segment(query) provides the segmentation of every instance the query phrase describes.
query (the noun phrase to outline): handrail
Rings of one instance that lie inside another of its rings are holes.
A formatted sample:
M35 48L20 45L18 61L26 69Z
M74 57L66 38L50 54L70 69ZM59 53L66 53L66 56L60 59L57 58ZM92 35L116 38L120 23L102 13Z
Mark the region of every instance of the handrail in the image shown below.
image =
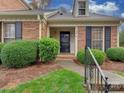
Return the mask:
M107 83L106 80L106 78L104 74L103 73L103 72L100 67L96 59L91 51L89 47L88 48L88 49L94 61L94 62L96 65L99 71L102 76L104 81Z
M92 52L90 48L88 47L86 47L85 50L85 83L87 86L89 93L92 93L90 92L94 93L98 92L99 93L100 90L101 92L101 93L105 92L103 93L108 93L109 90L111 85L108 83L108 79L104 74L101 68L98 63L98 62ZM94 91L95 92L92 91L93 89Z

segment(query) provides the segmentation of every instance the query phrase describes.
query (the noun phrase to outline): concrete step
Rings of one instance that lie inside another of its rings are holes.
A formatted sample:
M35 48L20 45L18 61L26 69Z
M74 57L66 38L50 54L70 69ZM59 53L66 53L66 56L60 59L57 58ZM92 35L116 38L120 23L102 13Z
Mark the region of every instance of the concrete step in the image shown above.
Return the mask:
M121 76L116 74L111 71L102 70L104 71L102 72L106 75L105 76L109 77L108 78L109 83L113 86L111 86L111 91L113 91L109 93L120 93L118 92L123 93L124 93L123 90L124 92L123 88L124 90L124 77ZM66 69L68 69L75 72L79 73L80 75L84 77L84 66L82 65L76 64L75 62L71 61L58 61L57 63L62 67Z
M109 93L124 93L124 91L109 91ZM90 92L93 93L100 93L102 92L101 91L97 92L95 91ZM104 92L103 90L102 93L105 93Z
M124 93L124 91L111 91L108 93Z
M120 90L124 91L124 77L123 77L119 75L114 73L115 72L108 71L104 71L105 76L106 76L110 79L108 80L111 85L111 90L114 91L122 91ZM124 93L124 92L123 91L123 93Z

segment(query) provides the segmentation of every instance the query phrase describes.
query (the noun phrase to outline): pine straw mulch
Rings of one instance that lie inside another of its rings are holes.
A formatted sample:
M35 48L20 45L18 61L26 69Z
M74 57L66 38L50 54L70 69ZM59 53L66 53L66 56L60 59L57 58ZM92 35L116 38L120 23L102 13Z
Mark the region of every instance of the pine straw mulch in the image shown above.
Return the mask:
M18 85L25 82L36 78L42 75L46 74L51 71L56 70L61 68L60 66L55 63L50 63L48 64L39 64L31 66L25 68L15 69L11 69L4 67L1 65L0 66L0 88L14 88Z
M124 72L124 62L120 62L114 61L106 60L102 66L101 65L102 69L106 70L117 71L119 71Z
M103 70L115 71L119 71L124 72L124 62L110 61L112 60L107 59L103 64L101 67ZM78 61L76 59L73 61L77 64L84 66L84 64L82 64Z

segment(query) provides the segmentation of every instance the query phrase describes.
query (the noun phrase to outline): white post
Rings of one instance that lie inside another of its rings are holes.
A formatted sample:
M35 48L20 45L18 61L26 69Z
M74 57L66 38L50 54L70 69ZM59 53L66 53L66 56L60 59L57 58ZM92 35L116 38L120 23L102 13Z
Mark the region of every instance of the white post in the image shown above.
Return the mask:
M78 49L78 27L76 25L75 30L75 57L77 55Z
M2 27L1 32L1 40L3 44L4 41L4 25L2 21L2 24L1 29Z

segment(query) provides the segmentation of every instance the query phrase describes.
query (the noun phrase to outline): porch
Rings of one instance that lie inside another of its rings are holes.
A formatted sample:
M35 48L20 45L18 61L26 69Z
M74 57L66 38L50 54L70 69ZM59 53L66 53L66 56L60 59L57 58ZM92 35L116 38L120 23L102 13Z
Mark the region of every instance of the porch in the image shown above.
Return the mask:
M62 55L76 55L77 48L76 44L77 45L76 43L77 39L76 38L76 34L75 27L50 27L50 29L49 34L51 38L54 38L58 40L59 42L60 40L60 48L59 53Z

